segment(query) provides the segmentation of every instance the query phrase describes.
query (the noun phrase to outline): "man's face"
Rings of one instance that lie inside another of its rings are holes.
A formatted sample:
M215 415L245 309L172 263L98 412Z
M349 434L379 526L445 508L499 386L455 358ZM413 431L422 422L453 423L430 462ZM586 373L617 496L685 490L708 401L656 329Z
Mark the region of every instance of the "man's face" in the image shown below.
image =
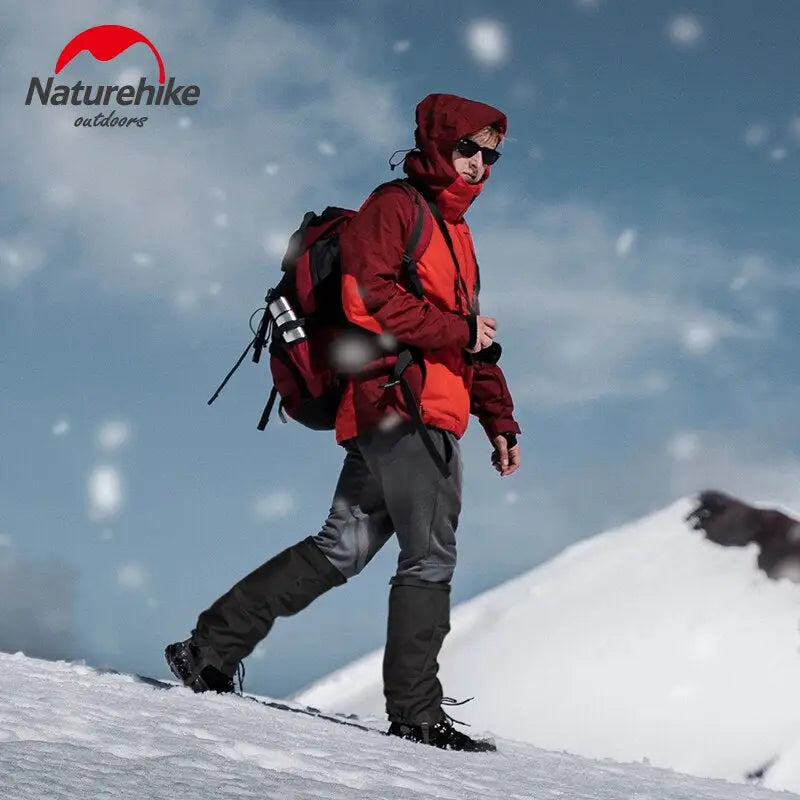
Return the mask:
M480 150L470 157L464 156L455 148L452 154L452 162L457 173L469 184L477 184L482 180L486 167ZM480 146L496 149L500 143L500 136L492 130L483 130L463 138L473 141Z

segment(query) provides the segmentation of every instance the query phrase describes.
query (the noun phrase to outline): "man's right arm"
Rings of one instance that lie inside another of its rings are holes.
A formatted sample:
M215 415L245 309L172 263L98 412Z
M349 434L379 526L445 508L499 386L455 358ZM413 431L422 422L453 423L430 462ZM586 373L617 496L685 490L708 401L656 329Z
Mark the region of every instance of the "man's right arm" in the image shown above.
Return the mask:
M477 321L475 316L468 317L439 309L425 298L419 299L402 285L402 259L416 212L415 205L402 189L386 189L371 198L347 226L340 238L343 279L342 289L345 312L352 323L363 325L369 316L379 323L382 332L388 332L403 344L427 350L448 347L468 348L474 346L477 336Z

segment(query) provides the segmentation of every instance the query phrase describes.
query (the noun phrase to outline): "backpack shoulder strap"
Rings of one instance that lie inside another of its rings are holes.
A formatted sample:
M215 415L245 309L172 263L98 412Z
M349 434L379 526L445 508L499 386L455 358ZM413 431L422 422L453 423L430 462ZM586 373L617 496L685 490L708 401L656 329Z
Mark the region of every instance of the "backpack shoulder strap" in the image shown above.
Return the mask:
M406 179L396 179L380 185L373 192L377 192L387 187L396 187L401 189L414 200L415 208L415 222L406 245L402 259L402 263L408 277L411 290L418 299L423 299L424 291L417 270L416 256L422 240L426 220L425 207L420 192Z

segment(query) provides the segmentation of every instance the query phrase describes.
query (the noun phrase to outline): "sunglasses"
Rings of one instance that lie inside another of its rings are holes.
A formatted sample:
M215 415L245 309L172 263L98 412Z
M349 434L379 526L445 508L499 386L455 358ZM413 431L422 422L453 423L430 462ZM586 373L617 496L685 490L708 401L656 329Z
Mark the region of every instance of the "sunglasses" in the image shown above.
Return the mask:
M463 138L458 141L455 148L459 154L467 158L470 158L480 151L482 156L483 163L487 165L492 165L500 158L501 154L498 150L486 147L482 147L474 141L466 138Z

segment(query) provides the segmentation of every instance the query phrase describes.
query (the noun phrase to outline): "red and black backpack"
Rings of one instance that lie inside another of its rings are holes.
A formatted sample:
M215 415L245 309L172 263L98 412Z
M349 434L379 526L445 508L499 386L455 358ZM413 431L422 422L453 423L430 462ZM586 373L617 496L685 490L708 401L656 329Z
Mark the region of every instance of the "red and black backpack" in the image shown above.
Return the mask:
M262 316L254 337L209 401L210 406L253 347L253 362L258 363L264 348L268 349L273 386L257 427L260 431L265 428L278 395L280 399L278 412L283 422L289 417L314 430L334 430L337 410L344 384L342 371L336 367L333 350L339 338L354 327L346 319L342 305L339 235L358 212L336 207L328 207L319 215L309 211L305 214L298 230L291 236L281 267L283 274L278 284L267 292ZM416 261L427 246L423 232L430 238L430 228L426 229L426 206L419 192L405 179L389 181L376 188L375 193L390 186L401 187L414 198L416 217L403 257L403 275L409 290L420 298L424 295L416 270ZM258 309L251 317L251 332L253 318L263 309ZM283 309L289 309L287 313L275 313Z

